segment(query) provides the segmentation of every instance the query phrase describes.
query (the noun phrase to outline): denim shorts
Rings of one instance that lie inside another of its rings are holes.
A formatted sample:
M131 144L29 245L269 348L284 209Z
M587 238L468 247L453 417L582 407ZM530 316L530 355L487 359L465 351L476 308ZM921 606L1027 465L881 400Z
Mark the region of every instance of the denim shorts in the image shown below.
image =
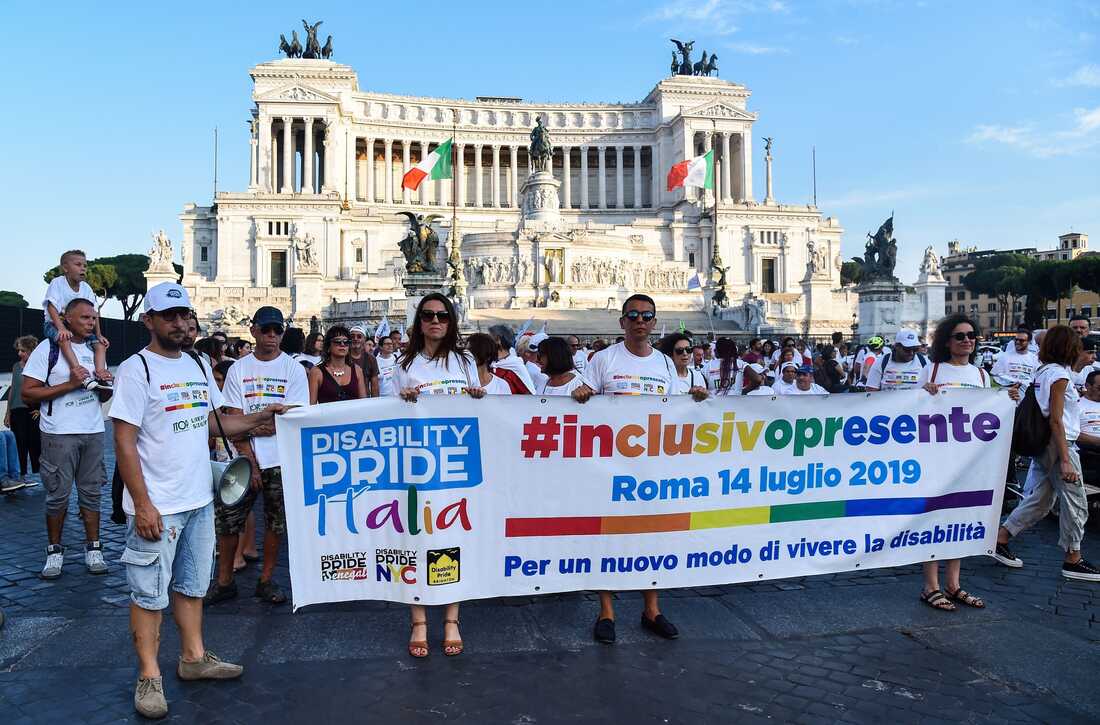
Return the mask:
M55 342L57 341L58 330L53 324L48 314L45 317L43 328L43 335L49 340ZM83 343L88 345L94 349L99 339L93 331L84 338Z
M169 589L188 597L200 598L205 595L209 586L213 569L215 537L213 502L201 508L162 516L163 530L159 541L147 541L135 530L135 516L128 516L126 545L121 560L124 565L133 603L145 610L163 610L169 605Z

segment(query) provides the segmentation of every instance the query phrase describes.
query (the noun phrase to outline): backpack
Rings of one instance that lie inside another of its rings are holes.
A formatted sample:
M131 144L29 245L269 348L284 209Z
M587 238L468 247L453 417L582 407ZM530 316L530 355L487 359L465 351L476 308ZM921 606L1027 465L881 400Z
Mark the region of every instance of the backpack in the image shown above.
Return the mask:
M1034 457L1042 455L1049 444L1051 435L1049 419L1043 415L1037 400L1036 385L1029 385L1015 412L1011 448L1013 452L1023 456ZM1040 371L1036 371L1037 378Z
M57 363L60 355L60 346L54 339L49 339L49 349L47 363L47 369L45 379L42 384L49 387L49 377ZM53 401L52 399L47 402L47 415L53 416Z

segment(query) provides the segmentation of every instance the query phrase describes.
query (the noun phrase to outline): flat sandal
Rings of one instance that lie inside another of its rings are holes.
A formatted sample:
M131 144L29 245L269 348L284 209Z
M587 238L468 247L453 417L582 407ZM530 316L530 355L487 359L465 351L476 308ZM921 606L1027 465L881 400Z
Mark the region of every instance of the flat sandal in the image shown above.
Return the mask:
M449 656L456 656L463 653L463 642L461 639L457 640L443 640L442 647L444 655ZM459 624L459 620L455 619L444 619L445 624L455 624L456 626Z
M414 640L408 643L408 647L409 655L415 658L426 658L430 652L427 640L422 640L418 641ZM411 629L419 626L423 626L427 629L427 623L425 620L411 622Z

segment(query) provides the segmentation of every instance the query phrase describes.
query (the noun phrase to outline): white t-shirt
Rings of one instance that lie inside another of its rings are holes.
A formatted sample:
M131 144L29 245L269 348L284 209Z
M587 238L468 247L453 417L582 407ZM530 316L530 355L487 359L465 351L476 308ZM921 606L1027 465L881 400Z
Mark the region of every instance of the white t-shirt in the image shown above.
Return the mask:
M789 383L785 382L782 378L777 376L771 387L774 395L783 395L790 394L792 390L796 388L796 383L793 381Z
M1037 354L1028 351L1023 354L1018 353L1013 346L1002 352L998 357L991 370L991 375L998 384L1007 387L1018 383L1026 385L1032 380L1035 371L1040 365Z
M1078 401L1079 421L1080 432L1088 434L1096 437L1100 437L1100 402L1095 402L1085 397L1081 397Z
M379 355L376 359L379 370L379 388L380 396L395 396L400 392L396 385L397 356L392 354L389 358Z
M104 432L104 422L100 402L96 394L81 387L52 400L52 415L50 402L43 402L40 407L40 428L42 432L53 434L79 434L100 433ZM50 342L44 339L30 355L24 367L23 376L37 380L47 386L68 382L70 378L70 368L59 349L56 363L47 376ZM71 346L78 362L89 371L94 370L94 353L88 344L75 344Z
M296 361L300 362L309 362L313 367L322 363L322 357L303 353L296 353L291 357Z
M1079 394L1071 381L1071 371L1065 366L1051 364L1043 366L1037 370L1035 380L1037 385L1036 400L1044 416L1049 418L1052 387L1059 380L1067 380L1063 398L1063 407L1062 422L1065 429L1066 440L1071 442L1076 440L1080 432L1081 426L1079 406Z
M715 359L708 364L704 371L707 382L706 387L717 395L739 395L743 385L743 369L748 365L742 359L738 358L734 366L734 379L732 384L726 388L722 388L721 373L721 360Z
M829 395L828 391L816 383L811 383L811 387L807 390L803 390L797 387L797 384L793 384L787 388L783 394L788 395L821 395L825 396Z
M545 386L550 376L545 375L537 364L530 361L525 362L525 367L532 382L533 390L538 390Z
M707 378L701 373L690 368L687 368L685 377L677 375L676 381L675 392L682 394L687 394L692 387L697 387L708 388L708 383Z
M578 349L578 351L573 355L573 362L574 366L577 371L583 373L587 366L588 362L587 351L583 349Z
M588 386L598 393L616 395L670 395L676 388L676 375L674 362L658 350L651 348L649 355L644 357L636 356L627 349L624 343L617 343L595 354L590 361L583 376Z
M69 303L74 299L85 299L96 305L96 296L87 281L80 281L77 291L72 289L67 279L63 275L54 278L49 284L42 306L45 311L47 304L52 303L59 315L63 315Z
M445 360L430 359L422 353L416 356L406 371L400 364L395 370L395 381L399 391L408 388L415 388L420 395L464 395L464 388L480 387L476 365L472 357L466 353L450 352Z
M756 389L745 394L747 396L770 396L775 395L773 388L768 386L761 386Z
M306 369L297 361L281 351L277 357L269 361L261 361L252 354L246 355L231 366L227 375L224 390L225 406L237 408L248 414L259 411L274 403L289 405L309 405L309 399ZM253 437L251 441L257 462L262 470L272 468L280 465L276 436Z
M526 363L510 350L508 355L499 359L494 363L494 367L513 372L532 394L537 390L532 372L529 370L528 365L533 366L534 370L541 375L537 365L533 363Z
M211 408L223 406L223 400L208 368L201 369L194 359L182 352L178 358L168 358L145 349L139 353L150 368L148 380L141 360L134 354L120 365L116 374L111 417L138 427L137 446L142 473L151 502L163 516L201 508L213 500L213 483L210 462L208 419ZM122 507L130 516L136 512L128 489L123 495Z
M491 381L487 384L481 386L487 395L512 395L511 387L505 380L493 374Z
M867 377L866 387L884 391L905 390L919 387L918 381L922 368L920 360L916 355L907 363L896 362L891 353L886 353L887 359L884 371L881 357L871 369Z
M571 379L563 385L557 386L553 386L549 385L549 377L543 386L539 390L538 394L548 396L570 396L572 391L586 383L583 377L576 373L571 373Z
M990 375L973 364L957 366L947 363L936 364L929 360L918 378L918 388L929 382L933 382L942 387L955 388L990 388ZM936 380L931 380L934 373Z

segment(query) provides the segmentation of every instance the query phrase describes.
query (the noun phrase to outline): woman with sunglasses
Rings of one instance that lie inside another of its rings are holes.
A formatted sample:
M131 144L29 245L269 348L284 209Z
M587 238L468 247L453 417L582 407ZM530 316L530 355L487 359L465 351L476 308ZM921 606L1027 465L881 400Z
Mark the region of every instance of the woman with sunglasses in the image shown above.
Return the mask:
M420 395L445 395L466 394L475 399L484 397L485 393L481 386L475 361L469 354L458 349L458 336L455 312L450 299L439 293L430 293L421 299L416 308L414 324L410 328L408 345L399 358L395 372L395 380L401 399L414 403ZM428 656L426 608L421 605L411 605L411 633L407 651L412 657L421 658ZM464 650L459 631L459 602L445 605L443 653L448 656L460 655Z
M321 362L309 370L308 377L310 404L326 403L367 397L365 382L358 365L349 364L348 357L350 338L349 331L342 325L333 325L324 334Z
M965 315L957 314L945 318L939 322L933 335L928 364L922 370L917 383L934 396L942 388L990 388L990 383L986 372L974 364L976 341L980 333L976 322ZM939 561L931 561L923 563L924 585L920 598L927 605L940 611L955 611L957 602L975 608L985 608L985 601L960 588L961 561L957 559L945 560L946 587L941 590L939 579Z
M705 376L692 368L692 343L689 337L682 333L674 333L664 337L658 344L658 349L673 360L677 377L677 393L686 394L693 388L707 388L707 381Z

